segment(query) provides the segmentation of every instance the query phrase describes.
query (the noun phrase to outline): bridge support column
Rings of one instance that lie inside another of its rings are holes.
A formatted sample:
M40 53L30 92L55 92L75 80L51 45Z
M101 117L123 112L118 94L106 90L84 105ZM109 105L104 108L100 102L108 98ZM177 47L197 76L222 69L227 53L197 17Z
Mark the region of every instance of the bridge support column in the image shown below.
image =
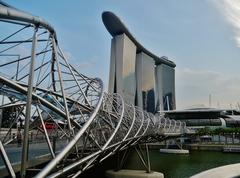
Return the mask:
M163 173L151 171L151 167L149 155L148 145L146 143L144 149L139 145L134 146L134 150L135 150L141 162L145 168L145 170L134 170L122 169L125 162L127 158L129 151L130 150L126 149L121 157L119 151L117 154L117 169L115 170L110 170L106 171L106 177L109 178L164 178L164 174ZM145 154L144 152L145 150Z
M165 140L166 148L164 149L162 149L158 150L162 153L166 153L179 154L189 154L189 150L183 149L182 144L182 140L180 137L180 141L178 144L177 139L173 139L173 141L175 141L174 145L175 144L179 149L175 149L169 148L170 143L166 141ZM170 141L171 141L171 140L167 140Z
M149 156L148 146L149 145L145 144L145 148L146 154L144 155L143 151L140 145L134 147L136 152L137 152L138 156L141 161L143 165L146 169L146 172L149 173L151 172L151 168Z

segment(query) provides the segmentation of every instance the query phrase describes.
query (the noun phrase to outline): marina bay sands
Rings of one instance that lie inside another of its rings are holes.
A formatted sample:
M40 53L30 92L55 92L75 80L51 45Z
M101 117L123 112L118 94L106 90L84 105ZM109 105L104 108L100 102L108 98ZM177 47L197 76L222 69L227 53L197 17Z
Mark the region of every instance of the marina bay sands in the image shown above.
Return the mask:
M151 166L155 159L152 156L155 148L160 155L167 154L174 156L191 155L194 149L202 149L202 143L215 143L216 149L228 152L238 152L239 148L235 146L240 140L238 127L240 122L238 109L224 109L208 107L201 107L184 110L177 110L176 93L176 65L173 58L167 57L169 54L158 55L137 40L134 34L114 12L108 11L102 11L102 22L111 37L109 41L109 58L108 83L97 76L89 76L82 73L82 68L76 65L76 61L80 59L73 58L64 50L58 29L43 17L36 16L34 12L27 12L0 0L0 151L1 155L0 164L0 177L24 178L33 177L38 178L53 177L102 177L117 178L152 177L156 178L169 177L177 177L163 171ZM215 176L220 172L225 171L225 176L239 176L238 164L216 168L207 172L201 172L214 167L204 167L181 177L193 176L197 178ZM131 168L132 155L136 155L135 161L139 162ZM213 148L211 144L206 148ZM97 46L101 49L101 43ZM139 163L143 166L138 168ZM235 161L227 163L238 163ZM170 165L166 160L166 165Z

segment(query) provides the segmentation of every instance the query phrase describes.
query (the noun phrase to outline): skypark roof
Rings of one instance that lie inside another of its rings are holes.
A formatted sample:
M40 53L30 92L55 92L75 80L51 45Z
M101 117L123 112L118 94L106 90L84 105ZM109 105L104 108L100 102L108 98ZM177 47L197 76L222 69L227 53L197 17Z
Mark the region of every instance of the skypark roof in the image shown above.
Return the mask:
M167 59L167 57L159 57L154 54L141 45L136 39L129 31L122 21L113 13L108 11L102 13L102 19L105 26L111 35L114 36L119 35L125 33L133 42L136 45L137 49L137 53L143 52L145 53L154 59L156 65L163 64L167 65L171 67L175 67L176 66L175 63Z

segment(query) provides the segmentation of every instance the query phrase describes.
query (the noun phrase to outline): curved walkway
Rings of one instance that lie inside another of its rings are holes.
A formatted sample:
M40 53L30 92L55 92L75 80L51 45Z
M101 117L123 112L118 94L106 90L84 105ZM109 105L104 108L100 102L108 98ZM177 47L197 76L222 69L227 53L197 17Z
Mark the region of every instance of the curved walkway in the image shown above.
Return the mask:
M191 177L192 178L231 178L235 177L240 176L240 163L236 163L238 164L233 164L222 166L205 171L202 172Z

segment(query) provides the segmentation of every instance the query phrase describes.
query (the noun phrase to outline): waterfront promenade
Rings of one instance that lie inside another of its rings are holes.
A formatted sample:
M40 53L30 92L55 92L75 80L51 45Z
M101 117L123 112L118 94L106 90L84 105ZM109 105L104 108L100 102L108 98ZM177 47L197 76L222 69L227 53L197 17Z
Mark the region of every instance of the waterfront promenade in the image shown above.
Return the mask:
M228 178L239 177L240 173L240 168L239 170L240 164L240 163L236 163L238 164L232 164L219 167L204 171L191 177L192 178Z

